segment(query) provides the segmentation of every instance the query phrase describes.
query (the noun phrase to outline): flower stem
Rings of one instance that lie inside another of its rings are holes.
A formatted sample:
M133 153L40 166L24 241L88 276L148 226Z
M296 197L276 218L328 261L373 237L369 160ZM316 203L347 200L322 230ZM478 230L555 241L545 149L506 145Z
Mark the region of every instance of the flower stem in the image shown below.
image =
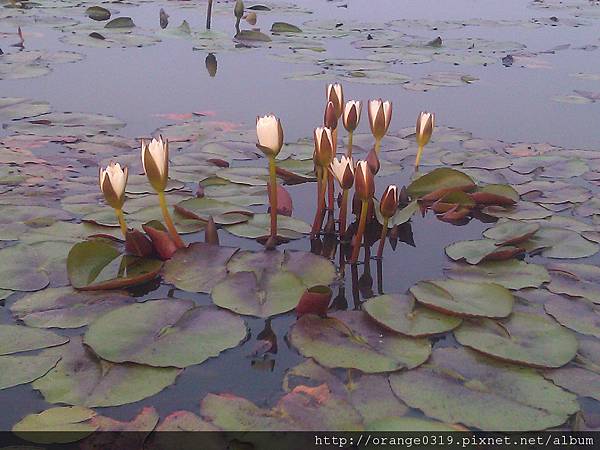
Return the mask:
M332 213L333 213L335 204L335 188L333 176L329 171L330 170L326 170L325 173L328 190L328 210Z
M349 189L344 189L343 191L339 217L339 233L340 241L342 241L346 231L347 209L348 197Z
M415 168L418 168L420 163L421 157L424 147L420 145L419 145L416 157L415 164Z
M269 185L270 189L270 193L269 197L270 201L271 234L271 237L275 239L277 238L277 212L278 208L277 193L276 163L276 162L274 157L269 157L269 174L270 180Z
M314 238L320 230L324 216L325 204L325 189L326 191L325 178L323 168L317 166L317 197L318 195L317 204L317 208L311 232L311 238Z
M348 142L346 155L349 159L350 158L352 157L353 145L353 131L349 131L348 134Z
M381 232L380 241L377 254L377 258L381 259L382 257L385 243L386 235L387 237L388 224L389 218L385 217Z
M166 225L168 231L175 244L179 248L184 248L185 244L182 240L178 233L172 220L171 216L169 212L164 191L160 191L162 192L158 192L160 206Z
M355 236L353 251L351 259L351 264L356 264L359 254L362 242L363 235L365 230L368 210L368 201L362 199L361 206L361 211L358 230Z
M127 229L127 228L124 216L122 209L115 209L115 211L124 239L126 239Z
M376 137L375 143L375 147L374 147L376 155L379 156L380 149L381 145L381 139L377 138Z

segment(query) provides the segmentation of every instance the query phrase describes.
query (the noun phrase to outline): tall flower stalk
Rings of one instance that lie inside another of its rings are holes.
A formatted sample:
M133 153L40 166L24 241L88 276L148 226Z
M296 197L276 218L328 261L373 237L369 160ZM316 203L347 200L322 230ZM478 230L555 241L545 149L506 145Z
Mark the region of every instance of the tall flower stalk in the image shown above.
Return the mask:
M391 185L386 188L383 194L379 205L381 214L383 218L383 223L377 255L378 258L382 258L388 229L389 220L396 212L399 201L399 192L396 185Z
M381 145L381 141L387 132L391 121L392 113L392 103L389 101L384 101L381 99L373 99L368 101L368 112L370 128L375 140L375 153L379 154Z
M157 193L159 198L159 202L162 213L167 229L172 240L178 248L184 248L185 244L179 235L169 212L165 194L165 190L168 182L169 156L169 147L168 140L159 135L159 139L153 139L149 142L142 139L141 144L141 155L143 167L150 184Z
M355 238L351 260L351 264L357 264L359 254L366 226L369 203L373 196L375 190L374 181L374 177L365 160L359 161L355 170L355 190L357 195L361 202L361 208L358 229Z
M276 157L282 148L284 137L280 119L273 115L266 115L256 119L257 146L267 157L269 161L269 183L270 221L270 245L276 245L278 232L277 217L278 206L277 191Z
M106 201L115 211L116 216L118 220L123 237L126 238L127 232L127 228L123 212L123 207L125 200L125 190L128 178L128 167L121 167L119 163L110 162L108 166L104 169L100 166L99 173L99 185Z
M425 146L429 141L431 137L433 131L435 119L434 114L426 112L421 112L417 118L416 127L416 139L418 147L417 155L415 161L415 169L418 169L420 162L423 150Z

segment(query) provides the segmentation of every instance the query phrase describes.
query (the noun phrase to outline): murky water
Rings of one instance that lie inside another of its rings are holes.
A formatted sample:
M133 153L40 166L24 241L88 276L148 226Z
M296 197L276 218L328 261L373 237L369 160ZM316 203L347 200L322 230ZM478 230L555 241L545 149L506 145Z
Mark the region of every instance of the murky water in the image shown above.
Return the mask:
M473 19L490 20L476 26L435 29L407 27L406 32L433 39L480 38L497 41L516 41L535 54L537 68L501 65L450 65L435 61L425 64L400 64L394 69L415 79L437 71L458 70L480 79L471 85L420 92L409 91L398 85L371 85L344 81L346 99L389 98L395 103L391 130L412 126L419 110L435 110L437 123L473 132L477 137L512 142L547 142L564 147L600 150L597 128L600 118L598 103L568 104L553 101L551 97L570 94L573 90L598 91L598 81L577 79L572 73L599 72L598 55L600 21L581 17L586 26L562 25L561 20L574 17L566 11L535 9L524 1L456 0L449 2L432 1L360 0L336 1L308 0L297 4L314 12L310 14L286 12L270 18L300 25L307 20L330 19L340 23L351 21L381 23L399 19L451 21ZM187 39L167 39L155 46L121 49L93 49L66 45L58 40L62 33L41 24L23 27L27 49L47 49L74 50L86 54L83 62L56 65L48 76L23 80L0 80L0 96L25 97L48 101L56 111L83 111L116 115L128 124L120 134L139 138L170 122L163 115L201 111L215 113L211 120L252 125L255 115L273 111L281 117L288 141L306 137L322 120L325 81L296 81L285 78L292 72L313 69L276 60L263 48L214 53L219 64L215 78L208 75L205 65L206 52L196 51ZM281 380L286 370L303 360L286 342L286 334L295 317L291 313L268 320L245 318L252 332L244 344L198 366L188 367L173 385L157 395L137 403L116 408L99 408L102 414L129 419L144 405L154 405L162 416L176 410L197 411L200 400L209 392L229 392L246 397L260 406L271 406L281 394ZM394 253L388 248L378 286L377 260L370 261L370 268L358 265L360 298L368 297L370 292L403 292L421 279L439 277L446 262L443 247L458 240L476 239L487 226L475 220L464 226L451 226L430 215L413 218L411 231L403 236L415 246L400 242ZM169 13L171 26L178 26L184 18L193 30L204 26L204 5L183 8L185 2L148 2L138 6L118 5L121 15L131 16L139 27L158 29L158 11L162 7ZM8 429L24 415L51 406L28 385L0 391L1 406L0 429ZM294 216L311 223L316 187L312 183L289 188L294 200ZM254 357L258 336L268 322L278 342L278 353ZM356 308L351 272L347 268L344 286L335 286L336 308ZM334 39L324 42L329 52L339 58L353 58L360 54L347 39ZM211 302L207 295L191 294L164 286L148 295L195 299L200 305ZM557 16L559 25L535 27L494 25L499 20L526 21ZM217 14L213 20L213 29L235 34L233 14ZM389 183L407 184L412 173L408 170L378 179L378 193ZM259 244L221 233L221 244L260 249ZM286 248L309 250L308 238L288 244ZM7 46L16 36L0 39L0 46L6 54L18 51ZM1 307L0 322L11 322L9 311ZM0 21L0 32L15 32ZM386 33L385 29L370 32L376 38ZM568 49L545 52L569 43ZM360 130L367 131L367 122L364 118ZM493 57L499 59L507 55L499 52Z

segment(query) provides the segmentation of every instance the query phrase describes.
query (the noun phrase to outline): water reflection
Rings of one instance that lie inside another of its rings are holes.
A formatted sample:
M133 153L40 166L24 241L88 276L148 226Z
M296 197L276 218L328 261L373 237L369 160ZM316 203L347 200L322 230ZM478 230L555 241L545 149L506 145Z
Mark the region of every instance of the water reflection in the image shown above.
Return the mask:
M215 77L217 73L217 67L218 69L216 56L212 53L208 53L208 54L205 60L205 65L208 73L210 77Z

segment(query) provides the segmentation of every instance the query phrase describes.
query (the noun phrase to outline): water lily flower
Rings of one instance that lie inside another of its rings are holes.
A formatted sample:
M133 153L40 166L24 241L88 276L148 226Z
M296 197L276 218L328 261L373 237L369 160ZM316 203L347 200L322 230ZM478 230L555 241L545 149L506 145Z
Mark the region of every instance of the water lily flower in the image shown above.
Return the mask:
M381 99L371 99L368 103L368 114L371 131L375 139L375 151L379 153L381 141L388 131L392 115L392 103L389 101L384 101Z
M389 219L395 215L399 202L399 191L396 185L389 185L384 192L381 198L379 206L383 220L381 236L377 255L379 259L383 256L383 251L388 228Z
M355 171L355 192L361 202L361 209L358 230L355 237L354 246L350 263L355 264L357 261L366 225L367 215L369 207L369 203L375 193L374 177L368 165L367 161L362 160L357 163Z
M143 139L141 142L141 155L143 167L150 184L157 193L159 197L159 202L168 232L178 248L183 248L185 245L178 233L169 212L165 196L165 191L168 181L169 157L169 147L168 140L159 135L159 139L153 139L149 142Z
M328 84L326 90L327 102L332 102L334 107L336 116L338 119L342 116L344 103L343 100L343 89L341 84L337 83Z
M328 168L333 158L334 154L333 133L331 129L326 127L319 127L314 130L314 148L313 157L317 178L317 193L318 197L317 202L318 206L316 211L312 229L311 236L315 237L322 225L325 211L325 196L327 188L329 173Z
M122 209L125 199L125 190L128 178L128 167L121 167L119 163L110 162L108 166L104 169L100 166L99 171L99 185L102 192L107 203L114 209L120 225L123 236L126 239L127 229Z
M270 203L271 231L269 240L267 242L267 247L274 247L277 242L277 190L276 157L282 149L284 137L280 119L273 115L267 115L256 118L256 130L258 143L257 146L268 157L269 163L269 197Z
M424 147L429 141L431 137L433 131L435 119L434 114L426 112L421 112L417 118L416 127L416 138L418 149L416 158L415 163L415 168L418 168Z
M352 157L353 137L354 132L358 126L360 119L362 107L362 102L360 101L351 100L351 101L346 102L343 112L342 117L343 127L347 130L348 134L348 139L347 156Z
M334 158L330 164L329 169L339 184L342 190L342 197L340 209L339 224L339 233L340 237L344 237L346 230L347 206L349 189L353 186L354 180L354 167L352 159L342 155L341 159Z

